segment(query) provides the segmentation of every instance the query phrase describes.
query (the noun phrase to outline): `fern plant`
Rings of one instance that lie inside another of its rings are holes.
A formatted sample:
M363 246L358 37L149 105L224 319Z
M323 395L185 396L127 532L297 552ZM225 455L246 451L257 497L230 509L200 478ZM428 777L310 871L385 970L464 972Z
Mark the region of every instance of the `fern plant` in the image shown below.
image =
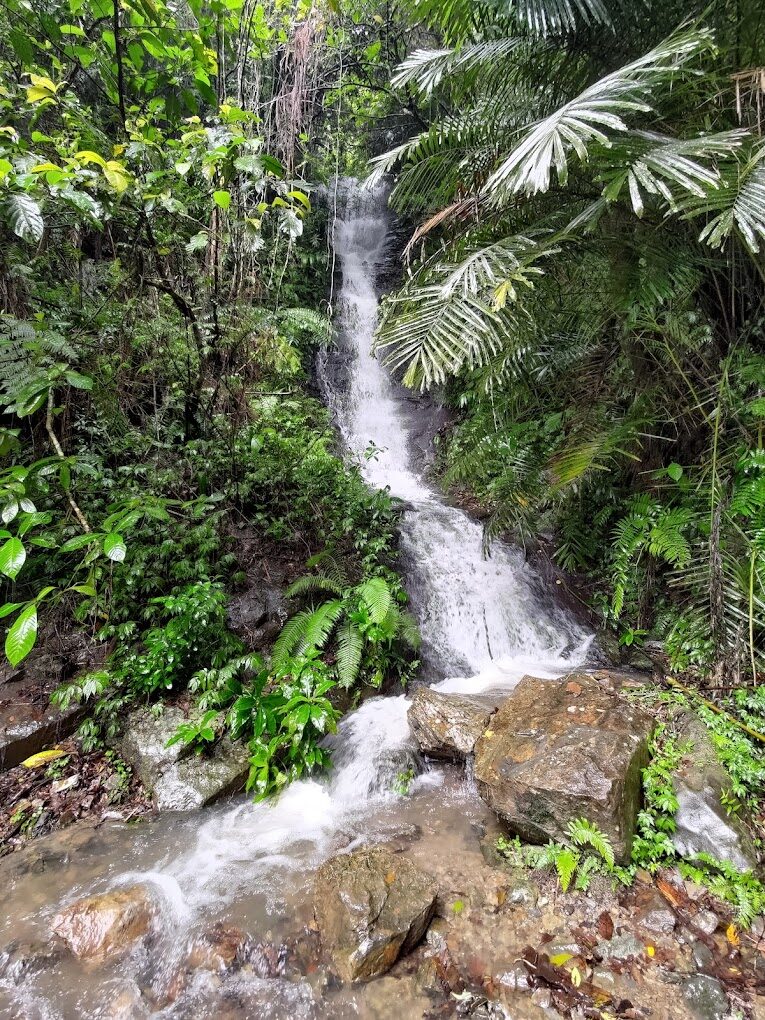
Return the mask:
M309 560L309 565L321 565L318 571L298 579L287 591L288 597L304 597L310 604L288 620L276 641L272 653L272 666L279 670L291 657L317 650L329 652L333 640L334 670L341 686L348 689L361 677L374 686L380 686L387 671L392 667L401 672L406 648L415 649L420 641L415 621L402 607L407 598L401 586L379 575L370 577L355 585L351 584L334 560L325 556Z

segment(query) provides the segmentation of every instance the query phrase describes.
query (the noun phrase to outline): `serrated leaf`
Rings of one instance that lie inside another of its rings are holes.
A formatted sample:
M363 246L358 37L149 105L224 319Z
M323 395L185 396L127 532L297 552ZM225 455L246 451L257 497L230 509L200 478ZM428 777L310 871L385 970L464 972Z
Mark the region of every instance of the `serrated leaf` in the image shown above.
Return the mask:
M44 222L39 204L29 195L23 192L10 195L7 201L7 206L10 223L15 234L25 240L38 241L42 238L44 230Z
M38 621L36 604L30 603L22 610L8 631L5 642L5 653L12 666L18 665L31 651L36 641L38 630Z

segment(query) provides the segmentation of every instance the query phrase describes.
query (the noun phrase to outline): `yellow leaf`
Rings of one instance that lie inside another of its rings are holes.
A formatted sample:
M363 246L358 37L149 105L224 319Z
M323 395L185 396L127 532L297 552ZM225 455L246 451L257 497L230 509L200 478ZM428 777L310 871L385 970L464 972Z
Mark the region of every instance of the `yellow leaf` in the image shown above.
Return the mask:
M655 949L653 946L649 945L647 946L646 947L646 952L649 957L653 958L655 955Z
M52 170L57 171L61 169L60 167L55 164L51 162L43 162L33 167L31 171L33 173L42 173L47 172Z
M22 766L32 769L37 768L49 762L64 756L67 752L59 748L39 752L22 761Z
M115 161L108 161L103 168L103 173L108 182L119 195L126 190L130 183L130 179L123 165Z
M726 937L731 945L736 947L740 945L740 939L735 924L731 923L726 930Z
M77 155L75 157L80 163L84 164L95 163L101 167L106 166L106 162L102 156L90 150L83 150L75 154Z
M58 88L58 87L48 76L42 76L32 73L28 75L33 86L45 89L55 94Z
M561 966L573 958L573 954L566 952L562 952L549 958L551 963L557 966Z
M116 157L121 155L125 151L126 147L124 144L113 145L113 156Z
M494 731L490 729L488 729L483 734L484 738L489 739L493 738L494 732Z
M581 984L582 978L581 974L578 968L575 966L570 970L570 975L571 981L574 986L578 988Z
M52 99L55 97L55 93L51 92L47 89L35 86L27 88L27 100L31 103L36 103L48 99Z

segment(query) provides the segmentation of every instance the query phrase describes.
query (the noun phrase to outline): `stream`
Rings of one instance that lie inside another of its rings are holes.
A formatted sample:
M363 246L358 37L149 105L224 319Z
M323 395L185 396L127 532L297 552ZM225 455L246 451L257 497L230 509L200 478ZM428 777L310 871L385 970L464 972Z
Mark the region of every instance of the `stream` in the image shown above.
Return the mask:
M148 887L162 921L157 937L118 963L92 967L67 958L18 980L0 980L0 1016L38 1018L161 1016L166 1017L331 1018L385 1016L375 1005L375 985L342 987L318 967L308 974L265 978L245 969L225 977L198 970L178 992L177 977L193 936L217 921L238 925L257 939L279 944L296 938L311 921L313 872L332 852L375 841L416 836L421 859L457 854L475 838L473 826L488 815L461 769L445 766L418 775L406 799L393 792L393 779L412 757L405 695L369 700L343 720L333 741L333 768L328 778L296 782L274 803L254 804L244 797L192 815L165 815L137 826L108 821L95 831L62 831L40 855L3 861L0 879L5 908L0 924L0 947L15 939L36 943L47 939L52 917L61 906L86 894L141 883ZM409 428L413 408L371 352L378 305L378 283L389 255L390 226L384 189L369 191L352 182L342 182L334 241L341 279L336 308L338 347L320 358L320 382L351 458L360 463L367 482L405 501L400 538L408 585L422 632L426 675L442 690L495 698L527 672L552 677L584 661L591 637L556 604L517 549L496 542L486 557L481 525L450 504L427 483L410 453ZM390 1015L407 1015L392 1004Z

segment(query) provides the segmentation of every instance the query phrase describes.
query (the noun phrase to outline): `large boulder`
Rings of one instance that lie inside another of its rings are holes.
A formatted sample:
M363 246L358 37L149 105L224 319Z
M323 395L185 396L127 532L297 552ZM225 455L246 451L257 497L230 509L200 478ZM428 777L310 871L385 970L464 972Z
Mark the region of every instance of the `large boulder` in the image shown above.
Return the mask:
M707 729L699 718L686 712L679 722L678 743L687 750L680 766L672 778L679 806L675 816L676 830L671 838L679 854L691 857L703 852L728 862L740 870L753 870L757 864L757 854L751 838L744 824L734 814L728 814L723 804L723 793L730 788L730 777L719 760Z
M198 809L244 788L249 771L249 753L246 746L225 739L216 744L209 755L191 755L191 748L181 742L167 746L179 725L187 721L182 709L167 705L158 716L145 707L131 712L115 745L120 756L129 764L153 798L156 807L161 810L185 811Z
M123 954L137 941L148 935L151 930L154 918L154 909L146 887L139 885L86 897L75 902L58 913L52 923L52 932L66 944L73 954L81 958L100 961Z
M452 694L441 693L429 687L421 686L415 690L408 712L408 722L422 752L429 757L453 760L463 759L472 754L476 742L486 728L490 713L487 707L471 699Z
M623 696L623 679L603 672L595 676L577 673L553 681L525 676L496 713L475 747L475 772L481 796L520 837L534 843L565 839L569 822L584 816L611 839L617 860L628 861L642 794L642 769L648 764L648 741L653 720Z
M384 846L375 846L332 857L318 871L315 887L315 915L323 947L341 978L348 981L367 981L388 971L398 958L411 950L422 938L434 913L438 889L436 883L408 860L396 855Z
M166 770L154 788L154 800L158 810L190 811L204 807L244 789L250 769L250 756L247 746L224 738L216 745L210 754L183 758Z

